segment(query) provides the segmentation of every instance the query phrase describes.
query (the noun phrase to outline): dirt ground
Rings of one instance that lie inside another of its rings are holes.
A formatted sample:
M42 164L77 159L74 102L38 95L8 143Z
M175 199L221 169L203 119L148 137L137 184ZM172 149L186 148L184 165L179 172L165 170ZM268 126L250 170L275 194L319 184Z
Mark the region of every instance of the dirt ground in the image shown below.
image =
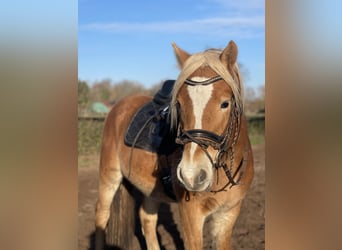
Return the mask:
M265 220L264 216L265 196L264 192L265 188L265 157L264 144L253 146L254 159L255 163L255 176L251 187L243 203L240 215L233 231L232 246L234 250L244 249L251 250L258 250L265 249ZM95 204L97 197L98 173L98 156L84 157L79 160L78 181L78 222L79 226L78 233L78 250L94 250L94 228ZM157 230L160 237L161 249L168 250L178 250L183 249L181 237L177 227L179 219L176 204L166 205L161 206L159 214L159 218ZM134 245L137 250L141 248L138 240L134 238ZM205 244L204 249L210 249ZM204 243L209 240L204 239ZM204 230L204 235L207 235Z

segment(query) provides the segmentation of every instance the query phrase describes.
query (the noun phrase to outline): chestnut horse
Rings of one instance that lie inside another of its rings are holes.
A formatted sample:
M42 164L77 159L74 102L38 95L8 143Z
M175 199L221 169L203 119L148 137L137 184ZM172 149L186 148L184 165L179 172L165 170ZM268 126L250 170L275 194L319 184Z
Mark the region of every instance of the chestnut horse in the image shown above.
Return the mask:
M163 155L137 148L131 148L124 143L125 133L134 114L145 104L150 101L152 97L142 96L134 96L125 98L117 103L108 115L103 132L103 139L100 163L99 184L99 195L96 207L96 249L101 250L104 246L104 234L110 215L110 207L116 192L124 178L145 196L139 211L141 225L148 249L160 249L156 231L159 203L172 201L165 193L159 174L165 167L171 170L172 185L181 218L180 228L185 250L196 250L203 249L203 228L206 218L210 217L209 223L213 249L225 250L230 249L232 230L240 211L241 204L253 178L253 159L250 142L248 137L246 119L243 112L243 90L242 81L237 62L238 48L231 40L224 50L211 49L191 55L173 44L174 49L181 71L173 87L170 108L171 129L174 133L174 140L182 150L175 150ZM126 210L135 209L127 206Z

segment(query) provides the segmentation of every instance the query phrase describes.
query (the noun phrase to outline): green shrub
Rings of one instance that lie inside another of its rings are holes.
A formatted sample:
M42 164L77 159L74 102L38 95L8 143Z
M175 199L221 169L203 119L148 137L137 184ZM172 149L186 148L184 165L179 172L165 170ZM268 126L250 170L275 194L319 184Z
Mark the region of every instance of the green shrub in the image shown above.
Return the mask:
M78 123L78 153L79 155L83 155L93 153L99 153L101 148L102 136L104 121L102 120L79 120Z
M265 121L264 117L252 117L248 119L247 127L250 140L252 145L263 143L264 143L265 139L264 135L265 133Z

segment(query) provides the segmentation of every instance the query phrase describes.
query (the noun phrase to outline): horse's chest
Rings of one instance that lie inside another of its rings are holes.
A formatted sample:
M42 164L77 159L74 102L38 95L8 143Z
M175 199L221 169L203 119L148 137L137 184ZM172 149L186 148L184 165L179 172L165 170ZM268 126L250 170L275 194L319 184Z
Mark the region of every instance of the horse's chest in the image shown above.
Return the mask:
M220 212L229 210L233 207L241 200L236 197L232 196L223 196L216 194L213 195L213 196L205 198L201 201L201 206L204 213L206 213L210 214L216 212Z

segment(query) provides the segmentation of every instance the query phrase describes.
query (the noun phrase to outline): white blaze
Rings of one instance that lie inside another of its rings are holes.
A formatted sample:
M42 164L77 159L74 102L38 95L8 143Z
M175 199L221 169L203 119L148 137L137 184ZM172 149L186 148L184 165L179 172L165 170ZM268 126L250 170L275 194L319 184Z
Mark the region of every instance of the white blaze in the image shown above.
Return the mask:
M206 106L212 95L213 86L214 85L211 84L207 85L203 85L189 86L187 87L188 93L192 102L193 109L195 120L194 130L195 129L202 129L202 122L203 112ZM194 156L195 150L197 145L195 143L191 143L190 155L191 163ZM195 77L191 78L191 80L199 82L204 81L209 79L210 78L200 77Z

